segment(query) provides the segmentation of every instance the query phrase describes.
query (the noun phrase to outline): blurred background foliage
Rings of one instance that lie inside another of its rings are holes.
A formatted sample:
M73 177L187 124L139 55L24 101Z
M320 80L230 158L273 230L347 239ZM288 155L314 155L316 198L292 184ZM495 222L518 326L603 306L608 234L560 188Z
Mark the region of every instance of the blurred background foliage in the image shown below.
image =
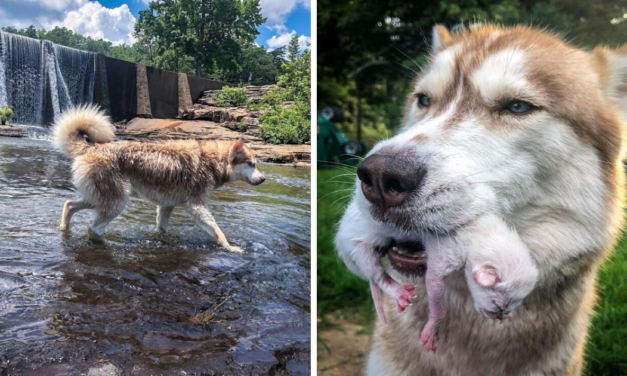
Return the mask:
M394 131L401 120L405 101L412 79L420 68L429 49L431 29L437 22L450 28L461 23L489 22L507 25L524 24L545 28L563 35L574 44L583 48L592 48L598 45L617 46L627 42L627 1L551 0L470 0L420 1L412 2L404 0L318 0L318 110L325 105L340 106L348 119L340 126L350 138L355 138L357 123L361 120L364 141L370 146L379 139ZM361 106L361 117L356 111Z

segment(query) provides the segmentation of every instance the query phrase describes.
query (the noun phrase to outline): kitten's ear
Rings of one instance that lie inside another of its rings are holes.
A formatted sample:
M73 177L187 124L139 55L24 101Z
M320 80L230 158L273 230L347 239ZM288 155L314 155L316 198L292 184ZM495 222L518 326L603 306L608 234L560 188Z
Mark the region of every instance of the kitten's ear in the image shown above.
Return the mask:
M473 278L478 285L485 288L489 288L492 287L501 281L497 273L496 268L490 265L484 265L474 270L473 273Z
M231 158L235 157L238 153L242 151L244 146L244 142L243 139L240 139L236 142L235 142L231 148L231 150L230 154Z
M447 28L442 25L438 24L433 27L432 32L432 51L438 51L442 49L451 43L452 37Z

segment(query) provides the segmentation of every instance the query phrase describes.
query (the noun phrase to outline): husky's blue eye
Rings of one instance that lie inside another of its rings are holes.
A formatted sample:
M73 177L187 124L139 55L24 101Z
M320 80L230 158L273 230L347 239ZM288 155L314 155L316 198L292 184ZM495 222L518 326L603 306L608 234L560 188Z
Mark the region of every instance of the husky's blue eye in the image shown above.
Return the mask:
M523 101L513 101L509 103L508 103L505 109L513 113L520 114L526 113L530 111L535 108L533 105L527 102Z
M430 101L429 97L424 94L418 94L418 103L421 105L419 106L428 107L430 106Z

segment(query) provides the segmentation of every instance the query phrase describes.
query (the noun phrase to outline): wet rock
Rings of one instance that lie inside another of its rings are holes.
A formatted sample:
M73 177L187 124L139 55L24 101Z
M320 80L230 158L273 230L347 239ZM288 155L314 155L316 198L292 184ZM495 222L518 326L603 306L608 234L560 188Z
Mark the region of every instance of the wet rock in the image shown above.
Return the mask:
M276 85L265 85L261 86L249 85L243 88L246 96L250 101L254 103L258 103L266 93L272 90L279 90L279 87ZM203 96L198 100L198 103L211 106L217 106L216 96L222 90L208 90L203 92Z
M297 145L273 145L264 143L258 136L259 126L258 119L251 117L245 117L239 122L230 122L218 123L214 121L195 120L181 122L174 127L161 127L160 124L171 124L177 122L153 119L136 118L129 122L125 129L118 130L116 134L118 139L133 140L201 139L216 139L233 140L244 138L246 142L253 150L258 160L268 162L286 164L292 164L296 162L308 162L311 158L311 144ZM246 130L242 123L246 123Z
M243 107L234 107L230 108L207 106L201 106L197 105L187 113L187 119L194 120L209 120L217 123L234 122L239 122L246 117L250 117L248 111Z
M114 365L110 363L105 364L101 365L90 368L88 372L88 376L121 376L122 374L121 370Z

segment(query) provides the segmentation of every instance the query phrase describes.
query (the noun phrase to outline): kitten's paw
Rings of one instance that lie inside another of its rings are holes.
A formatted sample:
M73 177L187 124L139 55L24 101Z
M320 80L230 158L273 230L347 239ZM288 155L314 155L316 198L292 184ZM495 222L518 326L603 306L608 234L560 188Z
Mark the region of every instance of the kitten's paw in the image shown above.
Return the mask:
M430 322L428 322L423 330L421 334L420 339L424 346L427 351L435 352L437 349L437 343L438 339L437 330L435 326Z
M397 304L397 308L398 312L403 312L407 307L411 305L411 299L415 297L412 292L415 287L412 285L398 285L394 290L392 295L395 299Z

